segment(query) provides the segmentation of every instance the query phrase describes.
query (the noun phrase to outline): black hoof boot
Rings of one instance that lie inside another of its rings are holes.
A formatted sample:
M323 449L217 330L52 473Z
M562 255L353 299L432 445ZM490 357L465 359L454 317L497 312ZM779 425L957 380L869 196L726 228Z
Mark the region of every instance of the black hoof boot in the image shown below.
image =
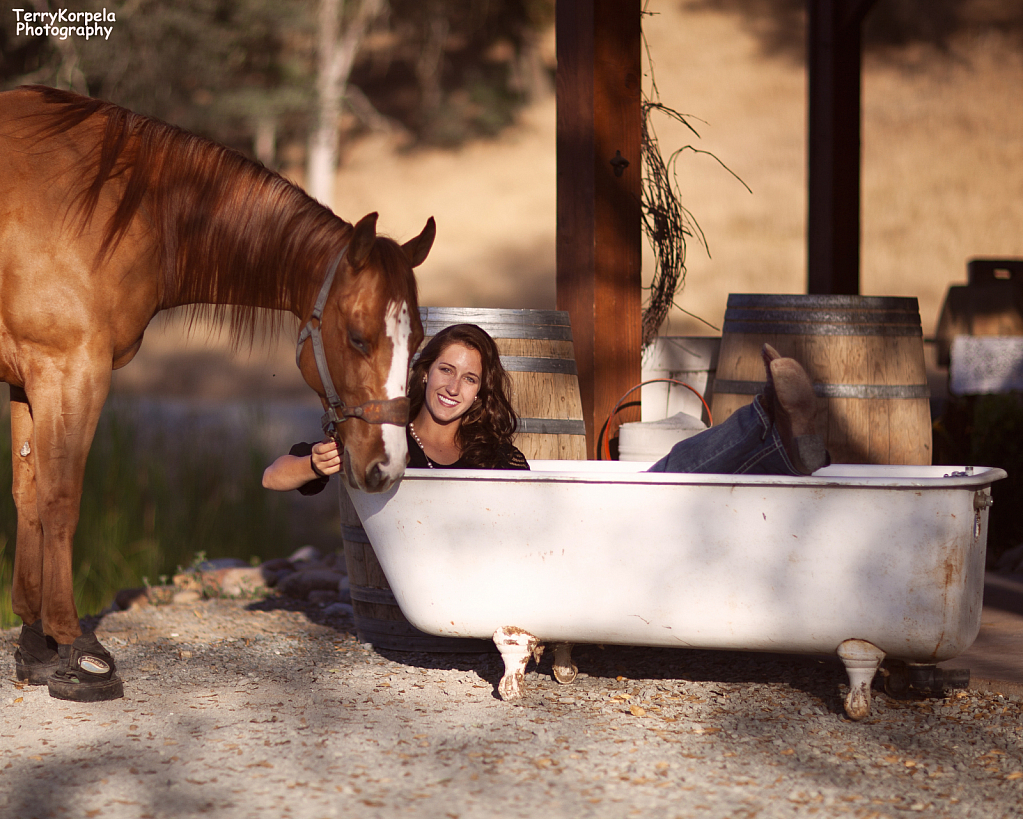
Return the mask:
M42 685L47 683L49 677L58 670L59 662L58 647L56 641L43 632L41 619L33 623L23 625L15 653L17 679L32 685Z
M92 633L78 637L71 645L59 645L58 650L60 661L59 669L48 679L50 697L79 702L91 702L111 700L123 697L123 683L116 673L116 665L113 658Z

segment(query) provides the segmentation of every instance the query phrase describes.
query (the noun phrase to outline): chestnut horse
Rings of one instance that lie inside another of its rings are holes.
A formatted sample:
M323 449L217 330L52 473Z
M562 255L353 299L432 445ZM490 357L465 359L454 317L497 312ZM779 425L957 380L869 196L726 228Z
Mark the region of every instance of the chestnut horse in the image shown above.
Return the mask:
M303 376L325 403L327 427L344 445L344 473L353 486L383 492L402 476L405 464L406 376L410 356L423 338L413 268L425 260L436 234L432 217L421 234L403 245L376 235L376 213L352 226L278 175L218 144L108 103L49 88L26 87L0 94L0 380L10 384L14 498L18 513L12 608L25 622L62 646L82 637L72 589L72 542L78 519L86 459L114 370L127 364L139 350L146 327L159 310L193 304L193 314L229 319L234 341L252 339L258 323L269 320L271 334L280 330L282 310L296 314L304 326L296 356Z

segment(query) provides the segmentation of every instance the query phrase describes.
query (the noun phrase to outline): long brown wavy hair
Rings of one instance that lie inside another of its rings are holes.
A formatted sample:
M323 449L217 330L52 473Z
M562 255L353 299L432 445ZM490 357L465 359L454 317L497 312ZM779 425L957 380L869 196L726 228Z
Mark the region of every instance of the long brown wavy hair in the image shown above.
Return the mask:
M508 396L511 381L501 363L498 348L492 337L477 325L469 324L451 325L437 333L425 347L412 367L409 380L410 418L415 419L425 403L425 383L429 370L447 347L459 343L479 353L482 365L481 382L477 401L463 417L456 436L465 463L484 468L495 468L507 461L518 422Z

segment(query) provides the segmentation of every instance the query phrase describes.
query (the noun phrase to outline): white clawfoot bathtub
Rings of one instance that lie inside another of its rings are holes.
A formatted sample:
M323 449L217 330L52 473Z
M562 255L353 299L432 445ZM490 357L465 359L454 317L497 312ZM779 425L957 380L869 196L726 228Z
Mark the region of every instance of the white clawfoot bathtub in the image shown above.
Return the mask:
M846 712L856 720L870 712L870 683L883 657L929 665L955 657L969 647L979 631L991 483L1005 477L1003 470L980 467L833 465L809 477L646 474L646 464L617 462L535 461L531 472L409 469L400 483L384 494L349 492L401 610L415 627L435 635L494 639L504 656L507 670L498 690L504 698L516 697L527 661L547 643L556 644L555 676L567 682L575 675L564 643L592 643L838 654L850 675Z

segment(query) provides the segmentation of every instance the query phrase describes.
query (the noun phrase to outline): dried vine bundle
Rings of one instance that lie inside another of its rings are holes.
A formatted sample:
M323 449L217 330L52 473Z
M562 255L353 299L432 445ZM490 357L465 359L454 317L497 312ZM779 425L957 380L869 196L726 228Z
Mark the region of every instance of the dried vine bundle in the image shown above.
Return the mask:
M642 105L641 155L643 167L643 181L641 204L643 228L655 251L654 273L650 287L650 295L642 317L642 343L644 347L652 342L675 302L675 298L684 285L686 269L685 262L687 237L695 237L705 246L704 236L692 216L682 205L675 177L675 164L680 153L691 146L685 146L677 150L665 161L661 154L659 144L651 123L651 113L659 110L681 123L698 136L683 115L658 102L647 100Z

